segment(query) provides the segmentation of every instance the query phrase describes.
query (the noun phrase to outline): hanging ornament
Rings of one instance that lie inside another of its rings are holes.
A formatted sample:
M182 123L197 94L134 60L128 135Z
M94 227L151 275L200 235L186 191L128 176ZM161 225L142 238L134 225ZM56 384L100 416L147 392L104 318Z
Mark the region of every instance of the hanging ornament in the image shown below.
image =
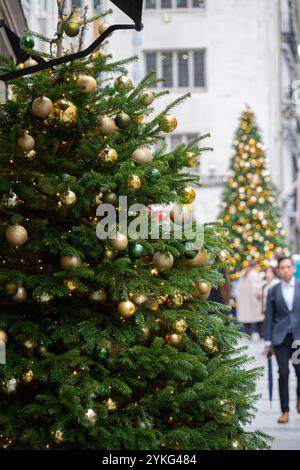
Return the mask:
M177 125L177 120L175 116L170 114L165 114L163 115L162 115L159 121L159 126L161 130L167 133L171 133L172 132L176 129Z
M203 346L205 350L209 353L213 353L218 352L218 349L216 339L212 336L206 336L203 342Z
M91 301L96 302L101 304L105 302L107 295L105 289L101 288L97 289L99 290L94 291L89 294L89 297Z
M24 153L25 158L27 158L29 160L34 160L36 157L36 151L33 149L29 151Z
M160 171L156 168L154 168L146 175L148 180L151 184L155 184L156 183L160 180L161 176L161 175Z
M115 122L116 126L120 129L124 129L130 126L131 122L131 119L129 115L123 112L120 113L115 116Z
M108 248L105 248L104 251L104 259L112 261L116 258L116 253L112 250Z
M150 327L143 327L142 329L145 339L149 338L149 337L151 333L150 329L148 328Z
M76 282L74 280L66 279L64 281L64 285L71 291L72 291L76 290L78 286Z
M35 295L32 297L38 302L42 303L46 303L50 302L53 298L53 295L45 293L41 294Z
M221 413L221 415L225 418L227 418L234 414L235 414L236 409L235 405L228 400L226 399L222 400L220 400L220 404L223 409L223 410Z
M33 66L38 65L38 62L32 58L30 56L24 63L24 68L25 68Z
M165 303L168 299L168 295L164 294L163 294L159 296L158 299L158 303L161 305Z
M105 204L110 204L114 206L117 206L119 202L117 194L112 192L105 192L103 195L102 199L102 203Z
M82 262L80 257L71 255L63 255L60 260L60 266L64 269L69 269L78 268L81 266Z
M28 240L28 235L27 231L23 226L19 225L12 225L6 230L5 237L7 241L10 245L15 247L24 245Z
M127 93L134 88L133 84L131 80L125 76L119 76L114 82L114 86L118 93Z
M191 207L187 205L173 204L170 209L170 219L173 223L177 225L189 224L192 216L192 211Z
M187 167L191 168L197 166L199 162L196 154L188 151L188 152L185 153L186 165Z
M109 411L115 411L117 408L117 402L114 400L110 398L108 398L105 402L106 406Z
M12 191L10 191L10 192L3 195L1 199L1 207L5 209L11 209L15 208L18 204L19 201L17 195Z
M27 370L23 375L23 381L26 383L30 383L33 379L34 375L32 370Z
M135 164L140 165L147 163L152 161L154 157L150 150L147 148L137 148L132 154L132 159Z
M141 305L147 301L148 301L148 296L144 294L141 294L133 293L132 292L128 294L129 299L136 304L140 306Z
M12 297L12 300L13 302L18 304L26 302L26 301L28 297L27 290L23 287L18 287L16 294Z
M166 335L165 339L165 343L176 348L180 348L182 345L183 340L182 335L171 333L170 333Z
M77 120L78 114L77 107L71 101L64 99L59 99L54 102L53 107L53 112L49 116L49 123L54 124L61 124L67 126L74 124Z
M155 96L154 95L151 91L147 90L145 90L140 92L139 93L139 99L142 104L148 106L152 104L154 100Z
M99 160L102 166L106 167L110 167L115 165L117 163L118 159L118 154L115 149L112 148L108 146L104 147L106 148L101 149L98 155Z
M35 44L33 36L28 34L29 35L26 35L20 39L20 46L23 47L33 49Z
M66 35L70 37L75 37L79 33L80 27L78 23L74 21L70 21L66 23L64 29Z
M174 259L171 253L165 254L159 251L154 254L153 259L153 263L155 267L157 270L162 272L167 271L171 269L174 263Z
M144 115L142 114L138 114L134 115L131 115L132 122L141 123L143 121L144 117Z
M95 423L97 420L97 415L93 409L90 408L86 411L85 416L91 423Z
M158 311L160 309L160 305L157 298L149 298L148 303L148 305L151 311Z
M104 33L103 32L107 30L111 25L110 23L103 21L101 21L98 26L98 32L100 36ZM107 36L109 37L113 34L111 33Z
M26 340L23 344L25 348L29 350L33 350L35 348L35 344L34 342L30 340Z
M5 331L0 329L0 341L4 342L6 345L8 342L8 337L6 332Z
M115 238L111 239L111 244L114 250L118 251L122 251L126 249L128 245L128 240L126 236L118 232L117 231Z
M141 180L139 176L137 175L132 175L128 176L126 183L127 188L131 189L135 189L135 190L140 188L141 186Z
M32 106L32 113L36 116L44 119L48 117L53 111L53 105L52 101L48 98L44 96L40 96L33 101Z
M12 379L7 380L4 384L5 389L8 394L12 393L16 391L17 384L17 380L14 378L10 378Z
M183 304L184 302L184 298L182 294L178 293L177 293L173 295L169 295L166 302L167 307L171 309L176 309L180 308Z
M72 190L68 190L68 191L62 194L60 199L62 203L68 206L75 205L77 201L77 198L76 194Z
M128 318L134 315L136 311L136 307L134 303L129 300L125 301L121 301L118 305L118 310L122 318Z
M103 347L99 349L97 353L97 356L99 360L104 360L108 358L109 356L109 352L107 348Z
M16 293L18 289L18 288L17 284L13 283L14 282L10 282L5 285L5 294L10 297L14 296Z
M187 324L185 320L183 319L178 319L180 320L176 320L172 325L172 329L177 333L180 334L185 332L187 328Z
M229 263L231 260L231 256L229 252L227 250L223 249L222 251L221 249L220 255L219 253L218 259L220 262Z
M139 243L130 241L132 242L129 242L128 251L130 257L134 259L138 259L144 256L145 252L145 250L144 246Z
M102 49L100 49L95 51L91 54L91 57L94 59L106 59L107 55L105 51Z
M94 77L87 75L83 75L80 75L77 80L76 83L80 91L84 94L90 94L94 92L96 90L97 86L97 82Z
M97 120L98 123L97 128L97 132L102 136L107 136L115 132L117 129L115 122L111 117L107 116L100 116Z
M190 204L193 203L196 197L196 193L194 189L189 187L186 187L184 190L184 201L186 204Z
M190 267L198 267L207 266L209 263L208 255L205 249L203 248L199 250L198 254L194 258L186 260L186 262L185 264Z
M27 152L33 149L35 145L35 141L33 137L30 135L26 133L23 136L19 137L18 142L19 147L24 151Z
M201 298L202 300L206 300L209 296L212 288L211 284L207 281L203 280L198 280L200 281L195 281L195 286L198 290Z
M57 430L53 430L51 433L54 441L58 444L62 443L65 439L64 435L64 431L61 429L55 429Z

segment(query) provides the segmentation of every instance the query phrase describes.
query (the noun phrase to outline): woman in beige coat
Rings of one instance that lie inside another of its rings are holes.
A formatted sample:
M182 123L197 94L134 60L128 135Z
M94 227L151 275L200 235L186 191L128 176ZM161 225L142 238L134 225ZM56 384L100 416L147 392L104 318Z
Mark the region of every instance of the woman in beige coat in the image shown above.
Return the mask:
M244 325L246 333L251 336L253 324L256 324L258 332L261 338L263 338L263 328L264 316L262 310L262 279L260 275L256 270L257 262L251 262L246 269L241 272L237 288L237 320Z

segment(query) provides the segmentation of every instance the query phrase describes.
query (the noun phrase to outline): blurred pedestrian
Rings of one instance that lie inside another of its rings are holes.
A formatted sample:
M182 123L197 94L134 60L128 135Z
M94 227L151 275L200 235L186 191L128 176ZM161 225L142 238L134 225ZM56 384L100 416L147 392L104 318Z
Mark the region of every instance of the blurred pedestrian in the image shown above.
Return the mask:
M297 347L300 341L300 282L295 280L295 267L291 257L283 257L278 260L278 271L281 282L269 289L267 300L267 304L265 328L265 355L269 354L273 350L278 364L279 374L279 391L282 413L278 420L279 423L287 423L289 419L289 362L292 357L297 379L297 400L296 409L300 414L300 374L299 351Z
M253 325L256 325L260 337L263 338L263 325L264 317L262 311L262 280L261 275L256 271L257 262L253 261L241 272L237 288L236 300L237 302L237 320L244 325L245 332L251 337Z
M280 281L277 275L277 269L274 267L268 267L265 273L265 283L263 284L262 291L262 309L264 317L265 318L267 306L267 297L269 289L280 282Z
M223 276L224 280L223 284L217 288L212 288L210 295L208 300L214 301L225 305L229 305L230 304L231 292L231 285L229 277L226 268L221 268L220 272Z

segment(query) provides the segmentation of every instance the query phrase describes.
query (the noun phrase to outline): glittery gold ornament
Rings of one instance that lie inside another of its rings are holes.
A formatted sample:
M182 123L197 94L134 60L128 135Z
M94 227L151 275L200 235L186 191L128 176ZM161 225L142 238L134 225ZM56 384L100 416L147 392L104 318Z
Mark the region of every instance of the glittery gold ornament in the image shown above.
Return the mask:
M118 310L122 318L128 318L134 315L136 311L136 307L134 303L129 300L125 301L121 301L118 305Z
M132 154L132 159L136 165L141 165L152 161L154 157L153 156L152 152L147 148L137 148Z
M210 283L208 281L202 280L198 280L200 281L195 281L195 285L199 292L201 299L205 300L206 299L209 297L212 287Z
M95 411L92 409L90 408L86 411L85 416L91 423L95 423L97 420L97 415Z
M18 304L26 302L26 301L28 297L27 290L23 287L18 287L18 289L16 293L12 298L13 302Z
M90 300L94 302L97 302L101 304L105 302L107 296L106 293L105 289L101 288L95 291L90 293L89 296Z
M205 266L209 264L208 255L205 249L203 248L199 250L199 251L195 258L189 259L186 261L186 265L190 267L200 267Z
M64 29L66 35L70 37L75 37L79 33L80 27L78 23L74 21L70 21L66 23Z
M170 333L165 337L165 342L171 346L175 347L176 348L180 348L182 345L183 340L182 335L178 334Z
M53 110L53 105L52 101L48 98L44 96L42 96L35 99L32 104L32 112L35 116L46 119L52 112Z
M38 302L42 303L46 303L50 302L53 298L53 295L45 293L42 294L34 295L34 299Z
M140 92L139 93L139 99L142 104L148 106L152 104L155 98L153 92L152 92L148 90L144 90Z
M35 145L35 141L33 137L30 135L26 133L23 136L19 137L18 142L19 147L25 152L27 152L33 149Z
M68 279L65 279L64 281L64 285L71 291L78 289L76 288L78 287L76 282L72 280Z
M115 238L111 239L111 244L114 250L118 251L122 251L126 249L128 245L128 240L126 236L118 232Z
M18 196L12 191L10 191L10 192L3 195L0 202L1 207L5 209L12 209L16 207L18 205L19 201Z
M0 341L4 342L6 345L8 342L8 336L6 332L4 330L0 330Z
M36 157L36 151L33 149L29 151L24 153L25 158L27 158L29 160L34 160Z
M186 187L184 190L184 197L185 201L183 201L187 204L189 204L193 203L196 197L196 193L194 189L189 187Z
M225 263L229 263L231 259L231 256L227 250L223 249L223 251L222 249L219 255L219 260Z
M144 294L132 293L131 291L128 295L129 299L133 302L138 305L141 305L148 300L148 296Z
M191 168L197 166L198 162L199 164L197 156L195 153L189 151L185 153L186 162L186 166Z
M167 307L171 309L177 309L181 307L183 305L184 301L183 295L179 293L175 293L174 295L169 295L167 300L166 303Z
M53 107L53 111L49 117L49 122L55 124L61 124L67 126L74 124L77 120L78 113L77 108L71 101L64 99L59 99L54 102Z
M64 433L65 432L61 429L56 429L51 432L53 439L57 444L59 444L65 440Z
M109 411L115 411L117 408L117 402L111 398L108 398L105 402L106 406Z
M159 251L153 255L153 263L154 265L157 270L162 272L167 271L171 269L174 263L174 259L171 253L165 254L161 252Z
M117 129L116 125L114 121L111 117L107 116L100 116L98 119L97 132L102 136L107 136L115 132Z
M12 246L21 246L28 242L28 235L27 231L23 226L19 225L12 225L6 230L5 237L8 243Z
M30 383L33 379L34 375L32 370L27 370L23 375L23 379L25 383Z
M94 77L93 77L89 75L84 75L84 74L79 76L76 82L77 85L80 91L84 94L90 94L94 92L96 90L97 86L97 82Z
M177 333L180 334L186 331L187 327L187 324L185 320L183 319L178 319L180 320L176 320L172 325L172 329Z
M114 82L115 89L120 93L127 93L134 88L133 84L131 80L125 76L119 76Z
M127 179L126 184L127 188L134 189L139 189L141 186L141 180L139 176L137 175L130 175Z
M212 336L206 336L203 342L203 346L204 348L207 352L212 353L218 352L218 348L217 346L216 339Z
M144 117L144 115L142 114L138 114L140 115L131 115L131 119L133 122L140 123L143 121Z
M229 400L225 399L224 400L220 400L220 404L223 410L221 413L221 415L225 418L227 418L234 414L236 410L235 405L229 402Z
M77 197L74 191L68 190L68 191L62 194L61 197L61 202L66 205L68 206L73 205L75 205L77 201Z
M167 133L171 133L172 132L176 129L177 125L177 121L176 117L170 114L165 114L163 115L162 115L159 121L159 126L161 130Z
M101 21L98 26L98 32L100 36L111 26L111 24L107 22L103 21ZM113 34L111 33L107 36L109 37Z
M108 146L100 150L99 155L98 155L100 163L105 167L109 167L113 166L117 163L118 159L118 154L115 149L112 148Z

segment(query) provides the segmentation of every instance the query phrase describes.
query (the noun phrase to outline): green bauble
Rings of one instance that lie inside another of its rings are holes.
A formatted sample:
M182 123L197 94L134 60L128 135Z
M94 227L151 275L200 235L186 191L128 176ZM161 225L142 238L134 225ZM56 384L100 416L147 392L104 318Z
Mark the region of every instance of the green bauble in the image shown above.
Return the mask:
M108 248L105 248L104 251L104 259L110 260L111 261L115 260L116 256L116 253L112 250Z
M159 181L161 177L161 173L160 172L157 168L153 168L147 175L147 178L149 182L153 184L158 182Z
M76 37L79 32L80 29L79 24L73 21L70 21L65 25L64 30L67 36L72 37Z
M131 119L129 115L123 112L118 113L115 118L115 123L118 128L120 129L124 129L131 125Z
M108 358L109 357L109 353L107 348L100 348L97 353L98 359L100 360L104 360Z
M130 242L128 248L129 256L134 259L137 259L143 256L144 256L145 252L144 246L139 243L135 242Z
M35 43L33 36L29 35L26 35L20 39L20 45L24 47L32 49L34 47Z
M8 282L5 286L5 294L10 297L14 296L16 293L18 289L18 285L12 282Z

